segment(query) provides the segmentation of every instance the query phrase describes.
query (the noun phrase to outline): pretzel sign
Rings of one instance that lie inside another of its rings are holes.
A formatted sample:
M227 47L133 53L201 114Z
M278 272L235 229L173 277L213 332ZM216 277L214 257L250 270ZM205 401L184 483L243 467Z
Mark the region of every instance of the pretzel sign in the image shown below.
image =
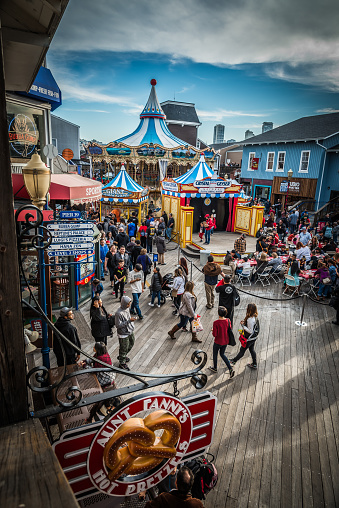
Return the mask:
M143 473L150 470L162 462L164 458L173 458L176 454L176 450L175 446L180 437L181 431L181 425L177 418L166 411L162 410L158 410L143 418L131 418L123 423L112 436L107 443L104 450L104 463L109 470L108 477L110 481L114 481L123 474L135 475ZM163 430L162 437L157 437L153 431Z

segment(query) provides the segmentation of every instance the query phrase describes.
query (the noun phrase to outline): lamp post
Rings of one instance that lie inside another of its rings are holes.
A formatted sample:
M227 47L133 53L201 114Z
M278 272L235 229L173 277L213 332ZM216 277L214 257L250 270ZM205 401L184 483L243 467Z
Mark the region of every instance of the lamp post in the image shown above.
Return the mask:
M290 169L287 174L288 176L288 184L286 196L285 205L285 216L286 214L287 208L287 204L289 192L290 182L293 175L293 173L292 169Z
M42 161L39 154L35 153L27 164L23 167L22 172L25 186L33 204L42 211L46 201L46 196L49 190L51 181L51 175L50 170ZM45 265L43 243L43 229L39 228L39 233L41 237L40 246L41 247L38 251L39 267L40 289L40 301L41 307L44 313L47 314L46 287L45 274ZM43 358L43 365L48 368L50 368L49 354L50 349L48 343L48 331L46 322L42 319L42 332L43 346L41 351Z

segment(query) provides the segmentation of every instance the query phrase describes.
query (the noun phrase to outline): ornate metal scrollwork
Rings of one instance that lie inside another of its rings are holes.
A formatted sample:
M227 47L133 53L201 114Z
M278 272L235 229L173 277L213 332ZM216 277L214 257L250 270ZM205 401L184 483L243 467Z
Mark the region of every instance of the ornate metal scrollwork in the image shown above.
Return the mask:
M43 224L43 214L41 210L33 205L23 205L17 209L15 215L18 249L20 250L25 239L26 247L29 246L38 250L45 249L52 243L52 234ZM25 222L19 221L19 216L24 210L28 210L25 216ZM31 213L32 209L37 213L37 220L32 220L35 216ZM35 235L27 234L34 229L35 231Z

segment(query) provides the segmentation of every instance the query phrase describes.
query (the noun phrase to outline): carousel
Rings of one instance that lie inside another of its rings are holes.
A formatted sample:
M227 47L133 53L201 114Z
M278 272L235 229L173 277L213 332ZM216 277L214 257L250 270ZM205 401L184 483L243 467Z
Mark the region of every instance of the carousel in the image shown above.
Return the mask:
M165 121L166 117L159 103L155 88L156 80L152 78L151 83L152 87L148 100L140 116L140 123L134 132L106 145L100 145L96 143L90 143L86 148L93 165L104 163L105 167L113 169L115 174L120 168L125 163L126 171L142 188L148 187L150 200L154 202L155 208L161 208L161 182L166 176L173 179L179 177L198 162L200 154L200 150L175 136L171 133ZM212 165L216 155L214 149L205 152L205 156Z
M233 231L235 215L235 210L239 199L243 202L247 202L247 198L242 191L242 185L235 180L227 179L218 176L205 161L205 155L201 154L199 162L183 175L173 179L167 178L162 181L162 189L163 203L162 208L168 213L172 212L175 217L181 217L180 209L189 207L193 210L192 219L192 226L193 232L199 231L200 225L206 214L216 217L217 229L225 231Z
M119 222L121 217L127 221L133 214L137 216L140 224L143 217L145 217L147 213L148 203L148 188L144 188L134 181L127 172L124 165L122 165L121 169L117 175L106 185L102 187L102 197L100 203L100 218L105 216L112 212L116 217Z

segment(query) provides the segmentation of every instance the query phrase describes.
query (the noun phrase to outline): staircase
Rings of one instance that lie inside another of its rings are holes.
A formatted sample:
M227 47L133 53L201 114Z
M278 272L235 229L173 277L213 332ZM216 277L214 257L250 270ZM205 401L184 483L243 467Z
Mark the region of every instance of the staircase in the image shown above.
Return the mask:
M186 256L191 258L200 259L200 249L190 244L187 244L185 248L181 249L182 251L185 255Z
M327 214L331 214L330 215L331 220L337 220L339 215L339 196L335 197L329 201L315 213L314 218L314 224L318 224L316 223Z

